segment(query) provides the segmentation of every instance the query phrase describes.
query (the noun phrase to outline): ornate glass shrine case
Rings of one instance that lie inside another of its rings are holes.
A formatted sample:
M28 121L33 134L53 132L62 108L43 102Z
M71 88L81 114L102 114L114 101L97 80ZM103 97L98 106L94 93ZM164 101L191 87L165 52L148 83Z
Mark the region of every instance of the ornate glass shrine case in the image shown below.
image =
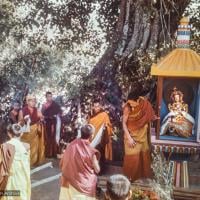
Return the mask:
M187 18L183 18L178 29L178 39L177 44L178 48L175 49L157 63L152 65L150 74L157 77L157 92L156 111L158 116L160 117L156 124L155 131L151 133L151 144L156 150L167 153L171 161L171 168L173 172L174 182L174 186L178 187L189 188L193 181L200 178L199 174L191 175L195 163L191 163L191 158L200 153L200 56L194 51L189 48L190 28ZM169 156L175 156L172 158Z
M158 77L157 102L157 112L161 119L157 122L156 131L156 139L168 141L173 141L178 144L182 141L186 144L188 144L184 142L191 142L198 143L200 140L200 82L198 78L170 77Z

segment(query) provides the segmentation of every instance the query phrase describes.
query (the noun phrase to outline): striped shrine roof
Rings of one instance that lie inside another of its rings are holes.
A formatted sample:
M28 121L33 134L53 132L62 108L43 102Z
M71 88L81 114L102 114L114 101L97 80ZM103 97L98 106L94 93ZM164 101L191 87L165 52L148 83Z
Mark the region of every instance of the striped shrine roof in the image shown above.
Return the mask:
M177 36L177 48L175 49L162 59L156 64L151 65L151 75L159 76L176 77L188 77L199 78L200 76L200 56L194 51L189 48L190 40L190 30L191 26L189 24L189 18L185 17L181 19L180 24L178 27Z
M159 62L157 64L153 64L151 68L151 75L161 76L176 77L200 77L200 56L194 51L190 49L184 48L177 48L170 53Z

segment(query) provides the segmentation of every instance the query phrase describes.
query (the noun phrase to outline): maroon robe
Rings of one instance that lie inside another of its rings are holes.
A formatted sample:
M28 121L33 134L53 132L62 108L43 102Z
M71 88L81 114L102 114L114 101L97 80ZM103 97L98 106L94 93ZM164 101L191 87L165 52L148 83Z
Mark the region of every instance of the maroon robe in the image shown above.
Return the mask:
M39 118L37 108L33 108L33 112L30 111L28 107L29 106L25 106L24 108L23 106L22 113L23 113L23 117L26 117L24 116L29 115L31 120L31 124L29 125L33 125L39 122L40 120L40 116Z
M42 107L42 113L45 119L45 129L46 134L45 138L46 146L46 156L49 157L56 157L58 150L58 145L56 142L56 115L62 112L59 105L53 101L51 102L53 103L45 103Z
M69 144L65 151L62 159L60 164L62 172L62 185L63 187L67 187L67 182L71 185L77 190L82 193L91 197L95 197L96 193L97 176L93 168L93 165L92 160L95 153L99 159L100 155L100 154L97 150L90 146L90 142L82 139L75 139L74 141Z

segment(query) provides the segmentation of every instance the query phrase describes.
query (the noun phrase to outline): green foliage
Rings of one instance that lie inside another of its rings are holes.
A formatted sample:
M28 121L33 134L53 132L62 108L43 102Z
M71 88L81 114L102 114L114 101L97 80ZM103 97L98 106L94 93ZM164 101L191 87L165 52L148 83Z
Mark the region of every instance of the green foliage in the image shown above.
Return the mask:
M77 1L67 0L53 1L55 0L43 1L34 0L26 1L27 0L13 1L4 0L0 5L1 16L0 27L2 34L0 37L0 49L2 53L0 60L0 80L3 85L0 90L7 90L7 92L19 89L17 86L19 82L28 85L31 91L40 93L49 89L58 92L62 91L69 96L79 93L79 88L83 83L82 78L89 74L89 73L104 51L108 44L109 39L106 34L106 30L111 31L110 26L111 20L115 24L117 14L118 5L111 0L105 1L91 1L87 0ZM112 18L107 17L108 13L112 13ZM115 5L113 9L112 5Z
M82 86L92 88L96 87L96 80L92 79L87 79L87 76L99 60L112 41L113 36L116 31L116 26L119 14L119 8L120 0L96 0L92 1L88 0L82 0L78 1L72 0L50 0L46 1L40 0L2 0L0 3L0 30L2 34L0 36L0 49L1 53L0 62L0 81L1 87L0 91L1 95L17 96L18 91L28 87L31 92L36 92L40 102L42 100L44 92L50 90L57 94L65 95L69 97L79 94L80 90ZM150 50L146 52L135 51L123 62L117 61L116 63L118 72L116 76L117 83L123 88L128 88L130 83L140 83L145 85L146 90L149 90L149 86L152 82L148 69L152 62L155 61L155 52ZM194 27L198 27L196 30L199 30L199 10L194 11L192 6L198 2L193 0L190 6L186 12L189 12L192 16L191 20ZM193 39L192 47L199 49L198 34L194 34ZM111 87L107 93L111 93L109 99L113 100L114 93ZM167 43L164 49L156 49L160 52L170 47ZM152 10L148 12L153 16L156 13ZM130 32L133 28L130 23ZM131 35L128 32L128 39ZM110 85L109 80L106 85ZM107 66L108 69L112 67Z

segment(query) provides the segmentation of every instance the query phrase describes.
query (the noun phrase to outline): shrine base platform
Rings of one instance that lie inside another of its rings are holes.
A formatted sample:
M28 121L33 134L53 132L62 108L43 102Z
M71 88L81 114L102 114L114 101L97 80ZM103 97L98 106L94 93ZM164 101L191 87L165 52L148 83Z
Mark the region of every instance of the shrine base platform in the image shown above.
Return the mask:
M189 175L190 187L188 188L173 187L172 199L177 200L200 200L200 161L196 161L198 162L189 162ZM122 167L121 167L118 162L118 166L116 165L111 165L113 164L106 165L104 174L98 177L98 187L101 188L102 192L106 190L106 182L109 176L115 174L121 174L122 172ZM138 187L142 189L142 190L146 190L150 189L148 182L148 180L140 180L133 183L132 182L132 187ZM101 193L99 193L99 200L102 200L103 198L103 194Z

